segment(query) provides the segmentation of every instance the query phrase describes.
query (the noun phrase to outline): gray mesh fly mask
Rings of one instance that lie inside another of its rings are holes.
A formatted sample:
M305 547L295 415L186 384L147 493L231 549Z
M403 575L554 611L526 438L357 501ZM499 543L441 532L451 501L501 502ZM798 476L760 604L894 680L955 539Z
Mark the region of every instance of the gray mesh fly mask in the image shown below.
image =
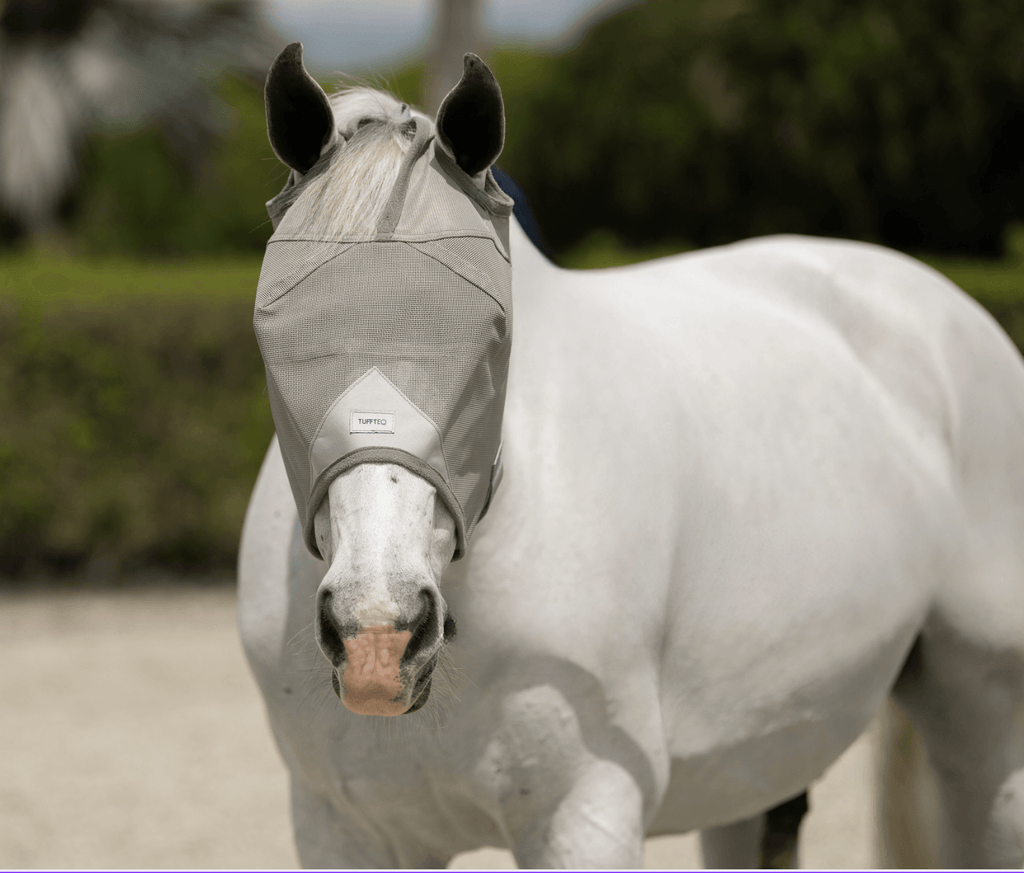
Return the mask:
M312 521L332 479L363 461L402 464L433 484L455 520L458 542L456 557L461 557L498 481L501 428L512 333L511 269L507 226L513 203L488 172L482 191L437 143L429 122L417 117L415 137L405 157L376 232L325 238L308 233L310 218L301 198L294 202L295 174L284 191L267 205L276 229L267 247L258 286L254 325L266 368L269 398L284 460L308 548L318 556Z

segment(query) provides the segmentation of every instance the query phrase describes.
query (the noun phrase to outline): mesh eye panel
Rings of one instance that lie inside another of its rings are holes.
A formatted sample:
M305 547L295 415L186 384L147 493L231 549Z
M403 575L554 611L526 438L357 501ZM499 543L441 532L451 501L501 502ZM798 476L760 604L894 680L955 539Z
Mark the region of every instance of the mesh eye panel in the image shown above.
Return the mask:
M267 248L257 296L254 326L267 369L268 389L285 463L311 551L316 552L311 520L331 478L343 470L346 460L385 458L405 464L434 483L457 521L460 557L488 500L500 433L511 340L511 271L507 259L507 223L511 202L499 191L481 192L429 148L407 159L400 217L393 232L349 239L308 239L303 233L302 216L294 205ZM363 414L378 416L392 430L371 437L362 432L350 415L370 401L376 406ZM321 454L327 438L336 439L327 454L338 462L323 469L310 456L315 441ZM423 447L424 435L440 443L437 453ZM370 382L359 382L376 370Z

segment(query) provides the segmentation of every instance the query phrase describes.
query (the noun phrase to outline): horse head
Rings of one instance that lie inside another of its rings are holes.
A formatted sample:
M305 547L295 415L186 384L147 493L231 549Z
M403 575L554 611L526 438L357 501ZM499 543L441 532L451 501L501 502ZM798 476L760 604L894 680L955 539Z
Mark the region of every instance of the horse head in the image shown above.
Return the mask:
M467 53L462 79L443 101L434 122L387 94L361 87L328 97L303 67L300 44L289 45L272 65L266 87L268 130L273 150L291 171L285 189L267 205L275 227L262 268L253 323L265 362L272 410L306 546L330 565L318 590L315 619L319 645L333 666L333 688L350 711L393 716L424 705L441 648L455 630L439 586L449 561L462 556L496 486L511 334L511 278L508 225L512 204L489 172L504 143L504 116L500 88L485 63Z

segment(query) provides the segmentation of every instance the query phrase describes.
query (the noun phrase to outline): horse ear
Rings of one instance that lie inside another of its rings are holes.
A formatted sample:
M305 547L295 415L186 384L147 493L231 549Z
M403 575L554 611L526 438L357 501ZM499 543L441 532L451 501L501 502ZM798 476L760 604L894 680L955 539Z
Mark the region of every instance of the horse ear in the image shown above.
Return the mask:
M335 125L333 113L326 95L323 90L303 67L301 42L294 42L285 47L272 64L265 84L265 100L269 140L275 153L284 164L305 174L316 163L326 142L333 136Z
M464 72L459 82L445 97L437 113L436 126L441 143L451 150L457 163L468 175L473 175L491 166L500 154L503 146L505 123L501 91L497 81L487 65L474 53L464 55Z

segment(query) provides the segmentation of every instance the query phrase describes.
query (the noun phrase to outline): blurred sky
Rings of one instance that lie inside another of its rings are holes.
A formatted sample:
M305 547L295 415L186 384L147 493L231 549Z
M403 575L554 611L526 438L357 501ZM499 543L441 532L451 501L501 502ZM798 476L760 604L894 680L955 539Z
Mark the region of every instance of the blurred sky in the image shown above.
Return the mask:
M303 41L305 62L314 69L347 72L363 71L420 54L429 40L435 7L435 0L266 0L271 20L284 36ZM484 25L486 38L495 43L559 44L570 42L582 21L588 21L628 4L630 0L484 0Z

